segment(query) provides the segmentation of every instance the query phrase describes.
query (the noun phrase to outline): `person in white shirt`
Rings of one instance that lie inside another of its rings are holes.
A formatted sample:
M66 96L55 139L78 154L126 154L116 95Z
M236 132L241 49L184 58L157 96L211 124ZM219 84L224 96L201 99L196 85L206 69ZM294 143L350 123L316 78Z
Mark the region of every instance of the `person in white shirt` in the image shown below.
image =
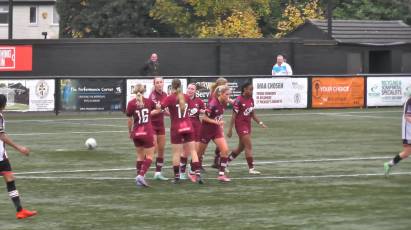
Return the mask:
M272 76L279 75L292 75L293 73L291 67L288 63L285 62L283 55L277 55L277 62L274 66L273 64L272 72Z

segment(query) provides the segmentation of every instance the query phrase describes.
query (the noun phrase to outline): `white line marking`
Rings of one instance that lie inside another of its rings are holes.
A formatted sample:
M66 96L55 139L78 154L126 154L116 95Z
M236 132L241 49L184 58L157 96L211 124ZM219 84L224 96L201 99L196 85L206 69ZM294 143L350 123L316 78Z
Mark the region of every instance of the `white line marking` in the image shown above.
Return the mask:
M125 133L129 131L123 130L116 130L118 131L112 130L107 130L105 131L78 131L64 132L60 132L42 133L22 133L12 134L8 133L8 135L13 136L30 136L45 135L49 135L66 134L88 134L105 133Z
M323 162L346 161L372 160L390 159L393 157L363 157L359 158L333 158L335 159L329 158L322 159L302 160L291 160L269 161L262 161L254 162L255 165L268 165L272 164L293 163L304 163ZM105 172L122 171L126 171L135 170L135 168L116 168L112 169L94 169L76 170L72 170L50 171L42 171L26 172L22 172L14 173L14 175L22 175L41 174L70 173L74 173L97 172ZM229 167L247 165L247 163L234 163L229 165ZM170 166L164 166L163 168L167 169L172 167ZM209 167L211 165L204 165L205 167Z
M344 178L367 177L379 177L384 176L384 173L366 173L362 174L343 174L331 175L307 175L285 176L264 176L242 177L232 177L229 179L236 180L294 180L314 179L333 178ZM134 177L78 177L64 176L60 177L40 176L19 176L16 178L21 179L55 179L59 180L63 179L84 180L134 180ZM398 172L396 173L391 173L390 176L411 175L411 172ZM203 178L206 180L218 180L214 177L210 177L208 178ZM153 179L147 178L148 181Z
M333 116L350 117L366 118L370 118L385 119L400 119L400 117L389 117L373 116L368 116L370 115L365 116L361 115L347 114L322 114L320 115L329 116Z
M117 125L101 124L84 123L70 122L63 122L57 121L53 123L56 124L61 124L76 125L87 126L91 126L108 127L114 127L118 128L125 127L123 128L127 127L126 125L120 126L122 125Z
M286 115L290 116L309 115L328 115L349 114L374 114L395 113L400 113L403 111L401 110L388 110L386 111L362 111L340 112L332 112L328 113L322 112L312 112L290 113L258 113L258 116L282 116ZM25 119L14 120L10 119L6 121L9 123L13 123L34 122L42 122L46 123L49 122L70 121L89 121L110 120L127 120L126 116L122 117L108 118L83 118L61 119L44 119L46 120L39 119L35 119L23 120ZM228 117L231 117L231 114L227 114L224 116Z

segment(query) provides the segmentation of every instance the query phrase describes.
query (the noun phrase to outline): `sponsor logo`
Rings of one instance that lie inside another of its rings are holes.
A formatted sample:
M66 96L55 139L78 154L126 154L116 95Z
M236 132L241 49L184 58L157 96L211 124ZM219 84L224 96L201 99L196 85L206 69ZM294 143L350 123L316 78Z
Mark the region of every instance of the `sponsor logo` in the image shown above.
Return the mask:
M299 84L298 82L292 82L292 85L293 89L302 90L304 89L304 86Z
M410 97L411 95L411 85L407 85L409 86L405 87L405 89L403 93L405 97Z
M376 84L374 85L370 88L370 92L368 94L369 96L374 97L379 97L381 95L379 86Z
M350 91L350 87L348 86L321 86L320 89L321 92L334 93L348 93Z
M0 69L15 69L16 65L15 58L15 47L0 47Z
M276 83L257 83L257 89L280 89L284 88L284 84L280 82Z
M243 116L249 116L252 112L254 108L252 107L250 107L246 109L243 114L245 115Z
M381 95L384 96L395 96L402 95L402 93L401 80L385 80L381 81L382 88L381 89Z
M300 93L296 93L294 96L294 103L296 104L300 104L301 103L302 95Z
M46 81L42 80L40 80L36 85L35 90L35 94L41 99L46 98L48 96L49 92L49 86Z
M320 82L320 81L317 80L313 82L313 92L315 97L321 97L323 93L328 93L326 94L333 93L349 93L351 89L350 90L350 86L346 85L334 86L322 86Z
M116 87L115 90L116 95L117 94L121 94L121 87Z
M198 109L196 108L192 108L190 111L190 116L194 116L198 111Z

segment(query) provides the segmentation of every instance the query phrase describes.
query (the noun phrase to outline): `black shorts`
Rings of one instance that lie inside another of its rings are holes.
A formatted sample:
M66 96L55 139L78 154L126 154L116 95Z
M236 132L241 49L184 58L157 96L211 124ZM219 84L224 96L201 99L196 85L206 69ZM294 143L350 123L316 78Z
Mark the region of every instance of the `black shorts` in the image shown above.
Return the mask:
M7 173L11 173L12 171L10 163L8 159L4 159L6 160L0 161L0 175L7 174Z

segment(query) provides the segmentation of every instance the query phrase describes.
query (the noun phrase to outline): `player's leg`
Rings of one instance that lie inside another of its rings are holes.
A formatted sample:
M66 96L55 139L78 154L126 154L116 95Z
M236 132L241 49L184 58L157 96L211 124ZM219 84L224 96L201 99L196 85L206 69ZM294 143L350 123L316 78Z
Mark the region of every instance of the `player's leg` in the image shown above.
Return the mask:
M245 135L243 135L240 137L241 141L244 145L245 155L249 170L249 174L260 174L260 172L256 170L255 170L254 166L253 155L252 146L251 135L249 134Z
M156 151L156 155L157 153L156 160L156 169L154 177L154 179L161 180L168 180L168 178L165 178L162 174L162 168L164 164L164 152L166 139L165 141L165 135L161 134L156 134L158 135L154 135L154 138L156 146L155 145Z
M236 149L232 150L228 158L228 162L230 162L234 160L238 155L240 155L241 152L244 151L245 147L243 141L242 143L241 137L239 137L239 141L238 145Z
M220 164L220 150L217 145L214 152L215 156L214 154L214 161L211 167L214 168L218 169Z
M139 174L143 163L145 158L144 153L140 150L138 150L142 148L141 147L137 147L136 145L136 175L138 175Z
M396 165L402 160L408 157L411 153L411 145L405 144L403 146L403 151L398 154L390 161L385 163L384 165L384 169L385 175L388 175L392 167Z
M227 143L224 137L218 137L213 140L218 147L220 151L220 164L219 175L218 179L223 182L229 182L230 180L225 173L225 169L227 166L229 150Z
M15 180L15 179L13 175L10 170L9 172L3 172L3 177L6 183L9 196L11 199L15 207L17 212L16 215L17 219L23 219L32 216L36 215L38 213L35 211L30 211L22 208L18 190L16 189Z
M142 144L141 146L136 147L137 156L138 162L139 160L142 162L136 178L136 182L137 186L147 187L149 186L147 182L145 181L144 177L150 166L152 161L152 154L146 156L146 149L145 149ZM154 147L155 146L151 147L153 153L154 151Z
M172 161L174 176L174 181L172 182L177 183L180 179L180 157L181 153L183 150L182 144L172 144Z
M180 179L185 180L187 179L186 169L187 167L188 157L190 154L190 150L187 145L183 145L183 151L180 156Z
M194 141L192 141L184 143L184 147L188 149L191 154L192 161L192 165L191 165L193 173L189 175L192 182L197 182L201 184L203 184L203 182L201 178L200 167L201 169L200 164L197 152L195 146L196 146Z
M203 159L203 157L208 145L208 143L202 142L200 142L198 146L197 151L198 159ZM202 161L200 161L200 168L204 166L202 166Z

